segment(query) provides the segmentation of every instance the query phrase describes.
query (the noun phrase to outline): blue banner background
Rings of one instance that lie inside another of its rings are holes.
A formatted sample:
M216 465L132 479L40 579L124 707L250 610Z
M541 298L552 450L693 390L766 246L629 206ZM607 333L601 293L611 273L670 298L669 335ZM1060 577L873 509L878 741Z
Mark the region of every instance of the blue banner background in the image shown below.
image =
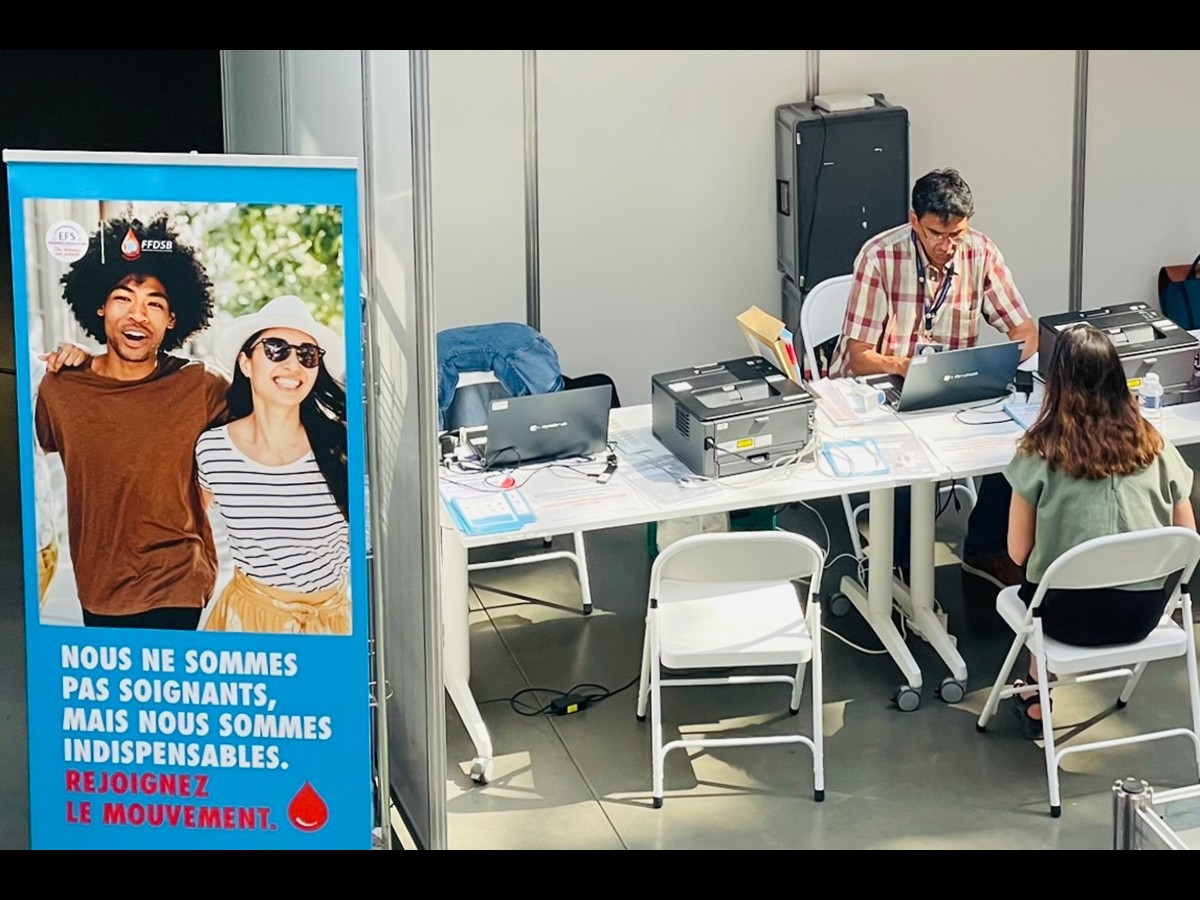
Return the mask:
M370 848L372 804L368 591L358 210L356 169L278 166L265 157L262 165L230 166L53 162L9 162L21 475L29 711L31 843L34 848ZM25 200L44 198L203 203L338 205L343 211L351 582L353 630L350 636L323 636L94 629L46 626L39 621L33 461L34 436L28 340ZM275 768L173 765L150 762L86 763L65 760L73 738L105 743L149 741L203 745L231 745L233 756L260 753L279 762ZM122 702L118 695L121 680L240 682L262 684L269 706L186 705L179 702ZM307 716L312 738L220 736L222 715ZM226 660L253 664L272 659L294 675L211 674L185 671L189 653L234 651ZM128 787L123 778L144 775L174 775L177 793L186 774L191 795L84 793L87 781L70 773L92 772L98 789L106 774L110 788ZM209 733L204 736L138 734L140 710L207 714ZM328 821L317 830L304 831L289 822L289 805L308 783L328 807ZM81 708L102 720L108 711L127 710L128 732L64 730L64 709ZM66 678L108 678L108 700L84 700L78 692L65 699ZM143 667L143 651L174 651L174 672L148 672ZM124 670L84 669L84 657L105 657L106 652ZM105 804L121 804L127 824L105 824ZM128 824L148 812L175 824ZM205 777L204 796L194 796L200 780ZM90 823L84 823L84 804L90 804ZM76 668L73 647L81 652Z

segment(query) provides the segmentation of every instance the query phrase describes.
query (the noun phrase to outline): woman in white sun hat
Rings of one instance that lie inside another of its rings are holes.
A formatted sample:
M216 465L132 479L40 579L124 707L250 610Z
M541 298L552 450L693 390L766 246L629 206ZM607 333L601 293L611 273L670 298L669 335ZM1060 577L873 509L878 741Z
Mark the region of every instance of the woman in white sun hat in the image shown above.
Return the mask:
M300 298L281 295L257 312L236 318L220 335L220 358L234 370L228 395L229 423L206 431L196 443L198 481L206 501L215 502L225 521L235 575L218 598L204 626L206 630L284 633L349 634L351 630L348 542L346 408L343 337L316 321Z

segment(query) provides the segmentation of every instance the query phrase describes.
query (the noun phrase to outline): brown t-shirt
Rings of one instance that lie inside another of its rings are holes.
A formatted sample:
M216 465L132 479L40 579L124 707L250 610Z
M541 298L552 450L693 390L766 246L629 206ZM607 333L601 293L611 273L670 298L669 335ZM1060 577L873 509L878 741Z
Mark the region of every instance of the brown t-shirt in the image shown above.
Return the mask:
M163 355L154 374L139 381L121 381L99 375L87 365L45 376L40 385L35 410L36 439L47 452L59 452L66 475L69 544L79 598L84 609L97 615L130 615L161 607L203 608L211 597L217 573L217 557L208 519L200 498L195 472L194 449L199 435L225 411L227 380L198 361Z

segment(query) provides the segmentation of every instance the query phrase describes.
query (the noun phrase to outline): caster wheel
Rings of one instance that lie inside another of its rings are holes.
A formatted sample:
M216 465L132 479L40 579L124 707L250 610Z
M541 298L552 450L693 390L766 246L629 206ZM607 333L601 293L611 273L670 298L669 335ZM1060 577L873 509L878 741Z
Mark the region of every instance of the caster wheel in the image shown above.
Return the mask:
M586 605L582 607L582 612L584 616L588 616L592 614L593 610L593 605Z
M852 603L848 597L844 594L839 592L832 595L828 602L828 607L830 614L836 617L841 617L847 615L852 608Z
M493 773L493 765L491 760L485 760L481 758L476 758L473 763L471 770L470 776L473 781L481 785L486 784L490 781Z
M965 689L963 684L952 677L948 677L940 683L938 690L938 695L942 701L952 704L961 702L965 695Z
M916 710L920 706L921 698L919 692L907 686L899 686L893 694L893 701L900 710L904 712L911 712Z

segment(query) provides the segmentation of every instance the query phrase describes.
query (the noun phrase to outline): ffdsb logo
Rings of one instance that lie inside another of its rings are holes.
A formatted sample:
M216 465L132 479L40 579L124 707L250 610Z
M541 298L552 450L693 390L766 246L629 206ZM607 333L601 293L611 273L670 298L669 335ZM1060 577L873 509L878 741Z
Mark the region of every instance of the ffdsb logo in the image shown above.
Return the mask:
M173 251L173 241L157 239L143 239L139 241L131 227L120 245L122 256L128 260L135 260L139 258L142 252L164 252L169 253Z

